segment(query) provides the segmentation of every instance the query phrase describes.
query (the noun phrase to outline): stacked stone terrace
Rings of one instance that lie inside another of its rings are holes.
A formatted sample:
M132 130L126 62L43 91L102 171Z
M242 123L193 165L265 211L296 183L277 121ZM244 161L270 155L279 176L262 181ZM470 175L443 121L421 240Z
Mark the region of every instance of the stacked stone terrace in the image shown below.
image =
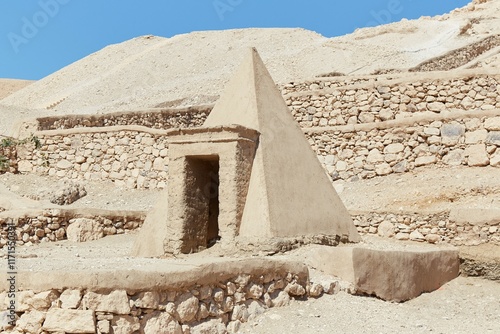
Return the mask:
M291 112L302 128L332 180L356 180L407 172L426 165L451 166L500 166L500 74L477 70L388 74L379 76L319 78L309 82L293 83L282 86L282 92ZM62 179L83 180L112 179L118 186L153 189L166 187L168 166L168 137L176 132L175 128L201 126L211 110L211 105L184 109L158 109L92 116L77 116L37 119L35 128L24 130L34 132L42 144L40 149L21 147L15 153L14 172L56 176ZM500 233L496 225L477 232L478 226L457 226L445 219L432 220L423 227L414 223L401 223L398 218L393 224L395 235L406 240L412 232L424 230L429 233L413 234L413 240L458 242L474 234L486 234L479 242L500 242ZM379 226L372 221L368 226L365 218L354 219L361 233L378 233Z

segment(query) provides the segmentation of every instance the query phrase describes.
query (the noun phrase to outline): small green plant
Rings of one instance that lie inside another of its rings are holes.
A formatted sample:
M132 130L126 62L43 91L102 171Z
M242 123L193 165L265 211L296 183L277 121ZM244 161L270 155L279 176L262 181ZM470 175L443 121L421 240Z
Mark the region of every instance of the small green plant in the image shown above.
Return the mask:
M14 140L11 138L6 137L8 138L3 138L0 142L0 147L5 148L14 146Z

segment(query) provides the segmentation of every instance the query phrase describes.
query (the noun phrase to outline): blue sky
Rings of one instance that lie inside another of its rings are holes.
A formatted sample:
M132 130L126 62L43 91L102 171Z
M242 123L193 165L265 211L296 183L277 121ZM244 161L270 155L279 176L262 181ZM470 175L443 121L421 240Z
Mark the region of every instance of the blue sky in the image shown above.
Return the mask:
M398 21L404 18L417 18L423 15L432 16L448 12L452 9L466 5L471 0L356 0L346 1L324 0L55 0L1 0L0 5L0 78L39 79L110 44L118 43L138 36L151 34L166 37L193 31L256 27L300 27L315 31L327 37L337 36L352 32L357 28Z

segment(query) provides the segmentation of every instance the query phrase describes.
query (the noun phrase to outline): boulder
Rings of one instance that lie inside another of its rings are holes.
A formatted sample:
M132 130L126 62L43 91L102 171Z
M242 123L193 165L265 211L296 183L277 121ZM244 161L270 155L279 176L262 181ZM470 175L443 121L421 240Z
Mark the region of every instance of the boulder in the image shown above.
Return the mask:
M41 197L48 197L50 202L59 205L68 205L73 203L83 197L87 195L87 192L84 186L80 184L72 182L65 182L57 187L46 194L42 194Z
M384 237L393 237L395 234L395 228L393 224L391 222L387 221L383 221L378 227L378 228L377 232L379 236Z
M190 293L185 293L179 297L176 305L178 314L179 316L179 320L183 323L185 323L193 320L198 312L199 304L199 300L194 296Z
M96 220L84 218L76 218L70 220L70 224L66 231L67 239L73 242L84 242L88 241L97 240L104 236L103 226L98 222Z

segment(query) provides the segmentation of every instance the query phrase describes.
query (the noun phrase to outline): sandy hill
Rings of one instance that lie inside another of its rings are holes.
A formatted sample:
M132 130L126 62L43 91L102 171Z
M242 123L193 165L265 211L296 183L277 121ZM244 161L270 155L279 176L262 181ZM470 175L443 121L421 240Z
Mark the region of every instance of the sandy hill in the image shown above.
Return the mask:
M178 105L203 104L215 101L229 76L240 61L245 47L256 46L275 80L280 84L335 72L353 75L358 75L390 70L405 71L428 60L456 49L470 47L461 56L466 58L455 66L480 66L495 69L500 64L498 39L491 41L488 51L473 44L500 33L500 0L474 0L470 5L445 15L431 18L425 17L415 20L407 20L377 27L360 29L349 35L330 39L313 32L301 29L256 29L198 32L168 38L145 36L107 47L62 69L0 101L0 109L22 111L22 117L38 115L96 113L154 107L173 101ZM5 120L0 128L0 133L5 132L9 121Z
M33 83L34 81L27 80L5 79L0 79L0 99L2 99L14 93L19 90L20 90Z

